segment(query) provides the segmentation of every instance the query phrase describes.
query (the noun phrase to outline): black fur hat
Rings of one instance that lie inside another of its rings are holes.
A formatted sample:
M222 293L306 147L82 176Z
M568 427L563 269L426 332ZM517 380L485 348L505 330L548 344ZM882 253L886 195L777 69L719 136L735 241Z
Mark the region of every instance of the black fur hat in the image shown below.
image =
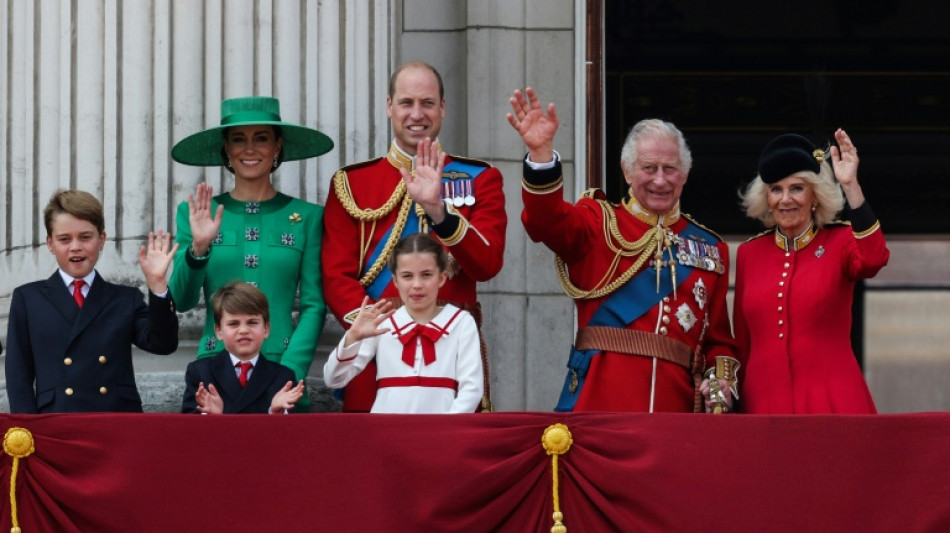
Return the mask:
M824 159L824 152L815 148L807 138L797 134L783 134L770 141L763 150L758 161L758 169L761 179L768 184L774 183L800 171L810 171L818 173L820 168L820 164Z

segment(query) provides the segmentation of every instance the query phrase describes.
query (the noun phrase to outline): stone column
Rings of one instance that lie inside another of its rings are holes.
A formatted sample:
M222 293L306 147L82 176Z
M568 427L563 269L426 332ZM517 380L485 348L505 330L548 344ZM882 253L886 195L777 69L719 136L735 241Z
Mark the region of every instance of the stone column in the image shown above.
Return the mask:
M6 118L0 130L0 186L4 199L0 220L0 337L5 338L10 296L15 286L49 276L57 266L46 248L42 210L52 193L59 188L82 188L99 197L105 208L108 243L96 268L111 281L144 287L136 252L152 229L174 230L174 210L201 181L209 181L217 192L231 188L230 176L219 169L187 167L170 161L171 146L186 135L219 123L221 99L238 96L273 95L281 100L282 118L323 130L336 142L336 149L319 159L283 164L274 182L281 192L324 204L334 170L345 163L366 159L387 149L389 132L384 105L391 60L392 1L388 0L326 2L317 0L152 0L148 1L84 0L80 2L0 2L0 115ZM136 356L136 366L148 372L171 372L177 384L195 349L191 339L198 336L200 313L184 314L180 357Z

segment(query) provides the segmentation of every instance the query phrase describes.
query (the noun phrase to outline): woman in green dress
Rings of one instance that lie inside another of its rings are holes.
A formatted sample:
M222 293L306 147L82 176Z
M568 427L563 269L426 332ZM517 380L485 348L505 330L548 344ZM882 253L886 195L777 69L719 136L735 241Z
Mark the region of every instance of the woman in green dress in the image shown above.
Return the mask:
M321 280L320 250L322 234L323 207L277 192L271 180L271 174L282 162L320 156L333 148L333 141L317 130L281 121L278 99L263 97L248 97L225 100L221 106L221 124L189 136L177 143L172 150L172 158L179 163L198 166L224 166L234 174L234 188L213 197L211 185L200 183L195 193L179 205L176 217L178 250L169 287L179 311L195 308L203 291L206 302L219 287L234 279L253 283L267 295L270 307L270 331L261 348L262 355L293 370L297 380L306 378L323 328L325 309ZM225 348L215 334L211 306L207 304L205 322L197 358L213 356ZM299 314L295 328L292 312L299 291ZM298 406L298 412L310 410L306 396Z

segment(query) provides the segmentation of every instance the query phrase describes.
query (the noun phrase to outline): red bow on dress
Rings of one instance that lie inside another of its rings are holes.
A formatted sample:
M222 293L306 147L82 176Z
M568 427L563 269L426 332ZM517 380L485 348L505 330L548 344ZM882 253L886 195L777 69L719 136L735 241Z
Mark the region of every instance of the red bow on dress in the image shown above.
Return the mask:
M424 365L428 365L436 360L435 343L444 333L443 329L435 327L428 327L421 324L417 324L412 328L407 330L399 334L399 339L403 344L402 361L410 367L414 366L416 347L416 338L419 338L422 346Z

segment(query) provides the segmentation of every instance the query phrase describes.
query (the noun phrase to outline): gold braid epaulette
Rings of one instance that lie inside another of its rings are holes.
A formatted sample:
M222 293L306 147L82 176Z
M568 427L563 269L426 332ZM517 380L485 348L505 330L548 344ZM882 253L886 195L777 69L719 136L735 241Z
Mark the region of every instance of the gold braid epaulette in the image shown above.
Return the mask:
M346 211L351 217L361 221L374 221L386 216L391 212L406 193L406 186L404 181L399 182L390 198L380 207L376 209L362 209L356 204L349 186L349 182L345 170L340 169L334 176L333 181L335 193Z
M774 228L769 228L757 234L750 237L745 241L743 242L749 242L760 237L766 236L767 235L771 235L775 233L775 228L773 227Z
M566 294L574 299L595 299L611 294L630 280L653 254L663 237L663 230L656 226L645 232L641 238L634 242L625 241L618 228L613 206L604 200L597 200L604 214L604 236L607 244L615 254L614 260L602 279L590 290L583 290L575 286L570 280L565 263L559 256L555 256L556 269L559 283ZM635 262L622 274L607 285L602 286L616 271L621 257L632 257L638 256ZM617 242L617 246L613 246L613 242Z
M716 232L708 227L702 224L697 221L690 215L686 213L681 213L681 216L685 218L695 225L715 236L720 241L724 241L721 235Z
M598 200L603 199L604 195L602 190L598 188L588 188L581 193L581 198L587 199Z
M362 286L369 286L386 266L393 248L398 241L407 222L412 202L411 198L406 192L405 182L400 181L391 196L379 209L362 209L357 205L350 189L348 180L345 170L341 169L334 175L333 182L334 190L343 207L348 214L362 223L369 222L374 222L390 214L401 199L401 205L393 229L381 253L359 281Z

